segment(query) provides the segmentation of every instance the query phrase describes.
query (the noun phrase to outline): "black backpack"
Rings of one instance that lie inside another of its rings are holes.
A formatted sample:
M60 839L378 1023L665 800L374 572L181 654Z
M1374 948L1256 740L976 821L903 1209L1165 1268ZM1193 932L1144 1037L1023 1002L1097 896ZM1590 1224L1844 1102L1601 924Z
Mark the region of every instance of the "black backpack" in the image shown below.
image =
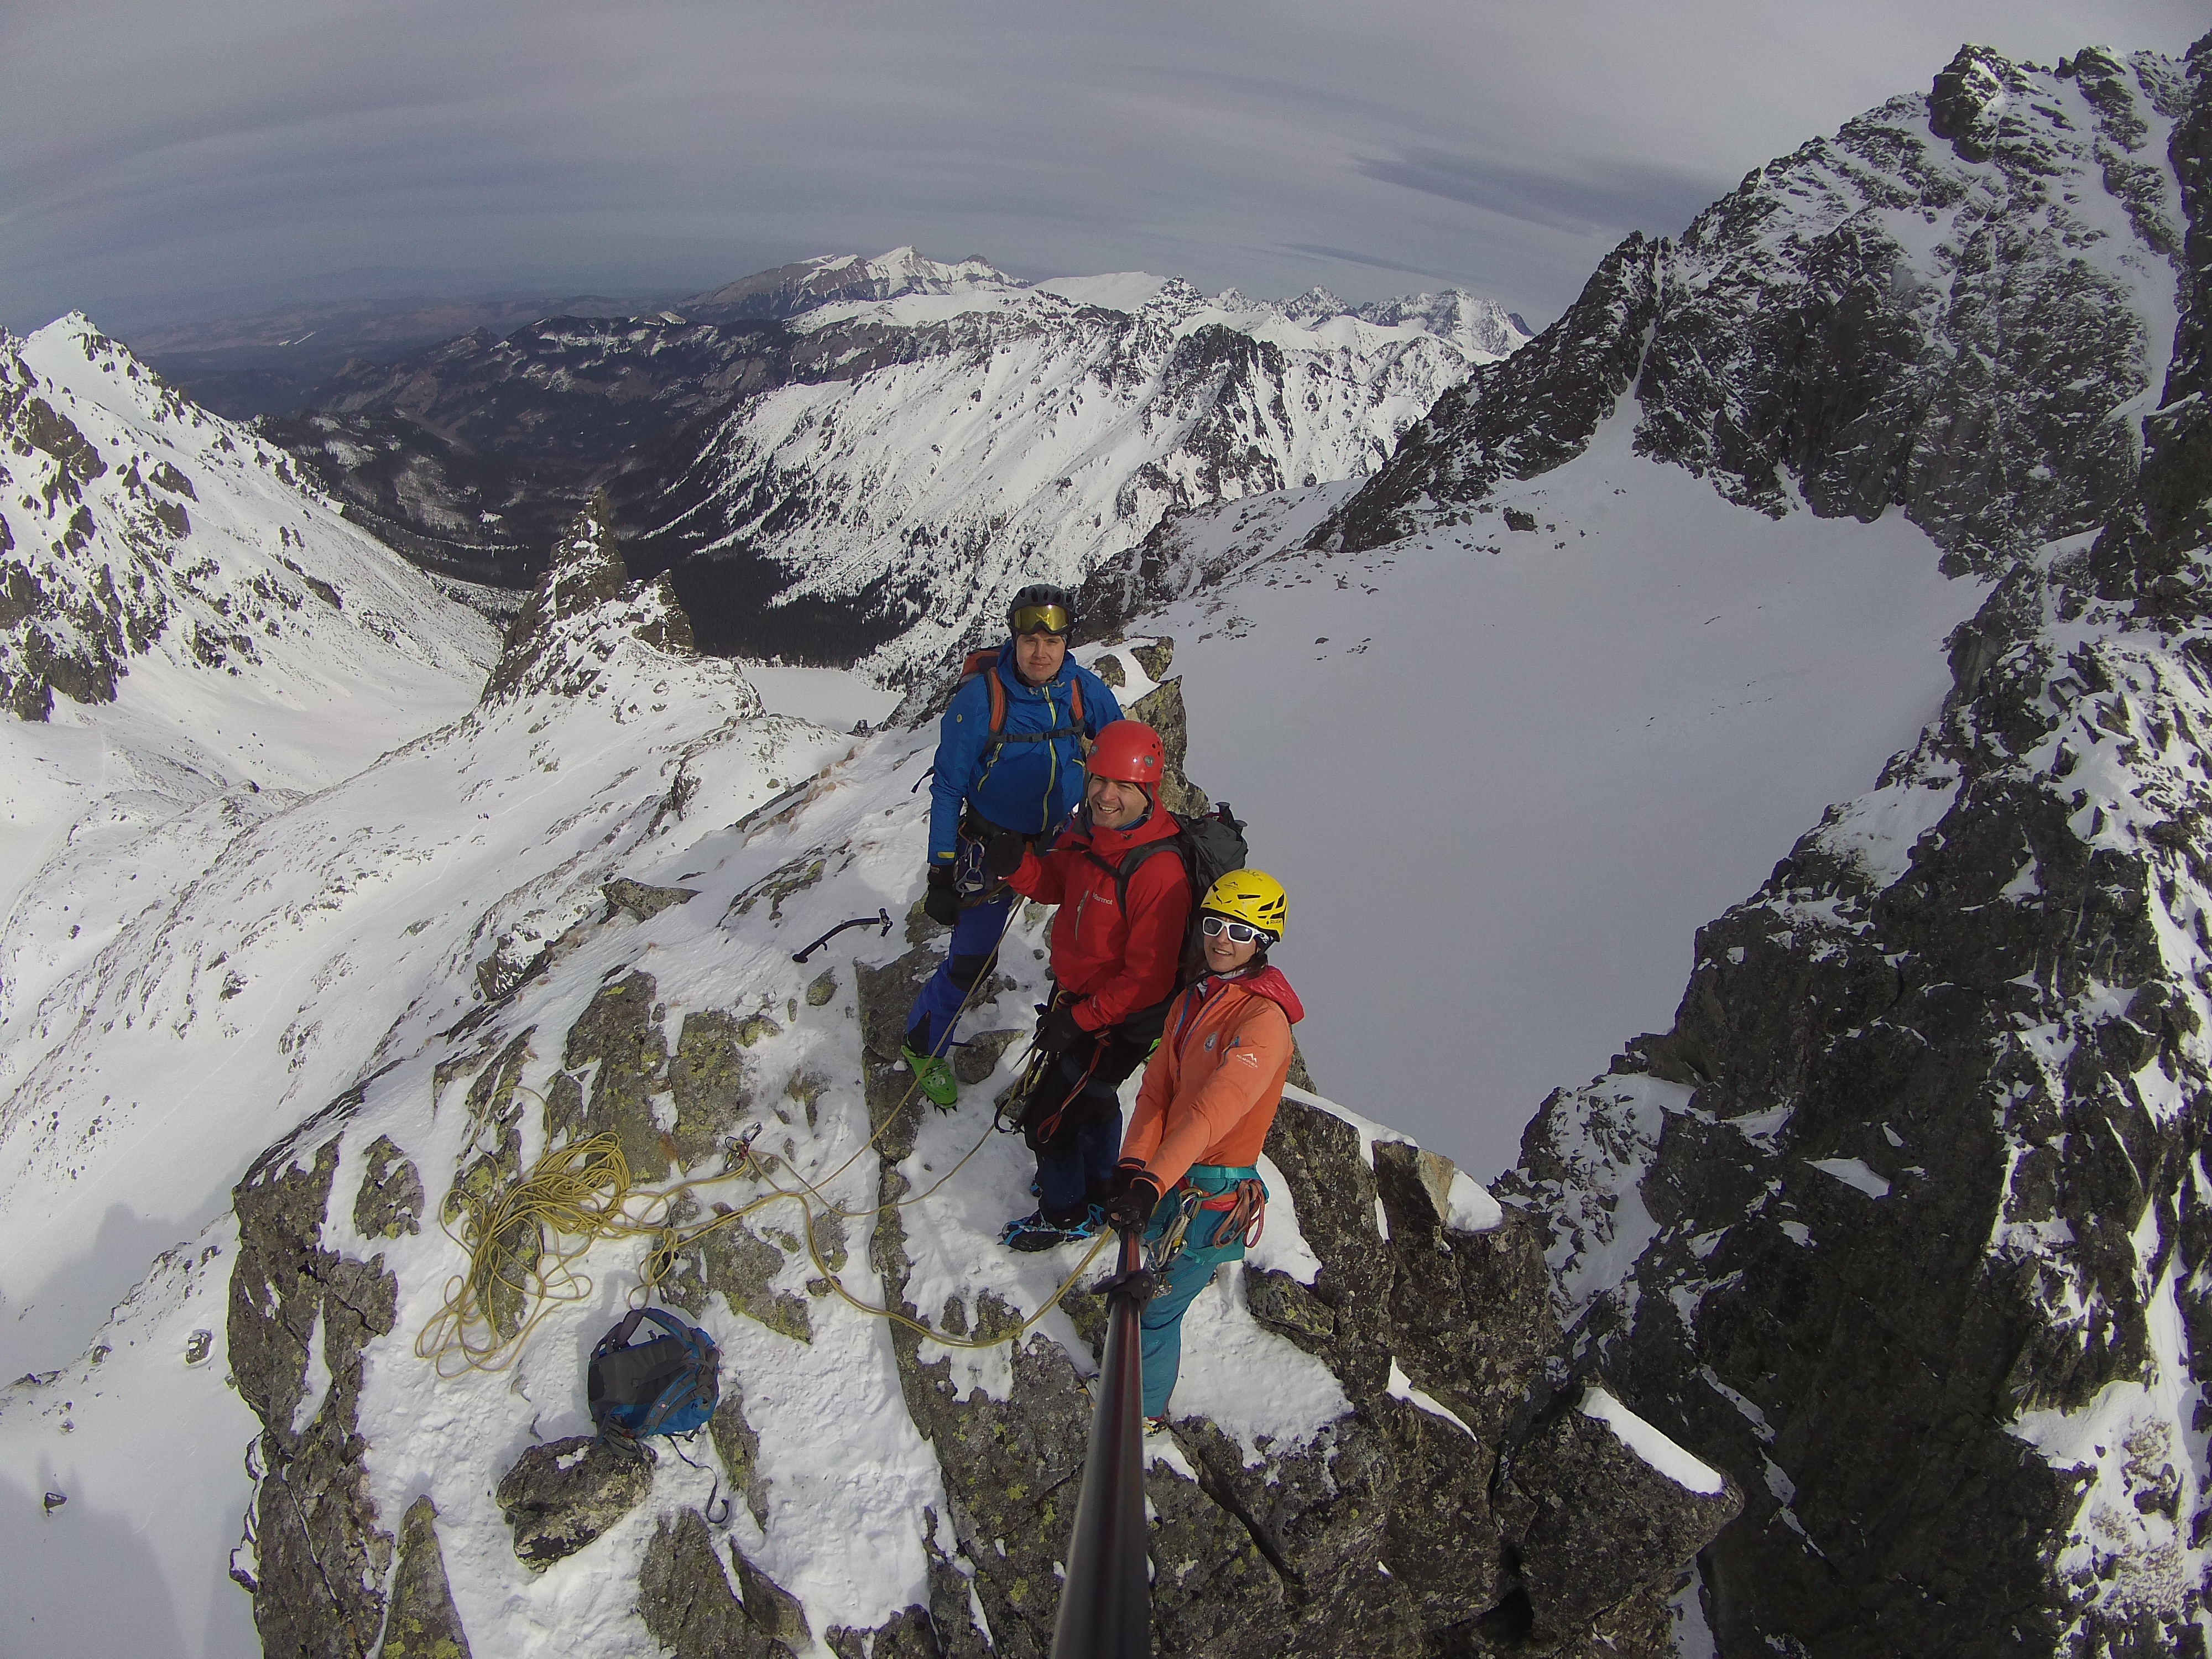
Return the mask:
M1195 981L1204 969L1198 917L1198 906L1214 882L1228 872L1244 867L1249 854L1244 821L1236 819L1226 800L1209 812L1196 816L1172 813L1177 834L1129 849L1114 869L1116 905L1127 917L1128 884L1136 869L1157 852L1173 850L1180 859L1191 885L1191 903L1181 949L1176 983L1178 988ZM1103 866L1105 861L1094 854L1090 855Z

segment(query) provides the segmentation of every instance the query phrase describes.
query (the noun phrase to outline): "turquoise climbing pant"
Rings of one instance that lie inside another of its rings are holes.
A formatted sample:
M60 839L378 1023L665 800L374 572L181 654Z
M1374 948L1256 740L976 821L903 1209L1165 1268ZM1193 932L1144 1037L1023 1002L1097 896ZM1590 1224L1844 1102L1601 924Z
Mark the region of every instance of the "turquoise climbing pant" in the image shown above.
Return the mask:
M1246 1249L1241 1236L1217 1243L1216 1234L1229 1217L1228 1211L1200 1209L1185 1233L1183 1247L1162 1273L1160 1288L1145 1307L1139 1321L1144 1415L1155 1418L1164 1413L1179 1373L1182 1320L1189 1305L1221 1263L1243 1258ZM1190 1184L1211 1194L1231 1191L1240 1181L1257 1177L1256 1169L1196 1164L1186 1175ZM1178 1213L1178 1194L1170 1193L1157 1207L1145 1235L1148 1244L1163 1237Z

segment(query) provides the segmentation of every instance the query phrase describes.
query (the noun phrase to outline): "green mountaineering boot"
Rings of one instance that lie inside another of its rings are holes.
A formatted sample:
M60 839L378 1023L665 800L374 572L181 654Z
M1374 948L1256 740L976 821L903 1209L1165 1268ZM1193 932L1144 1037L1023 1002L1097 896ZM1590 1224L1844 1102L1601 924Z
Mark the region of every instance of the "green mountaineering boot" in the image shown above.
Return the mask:
M902 1045L901 1055L916 1079L922 1092L941 1111L951 1111L957 1106L959 1085L951 1066L944 1058L923 1054L909 1045Z

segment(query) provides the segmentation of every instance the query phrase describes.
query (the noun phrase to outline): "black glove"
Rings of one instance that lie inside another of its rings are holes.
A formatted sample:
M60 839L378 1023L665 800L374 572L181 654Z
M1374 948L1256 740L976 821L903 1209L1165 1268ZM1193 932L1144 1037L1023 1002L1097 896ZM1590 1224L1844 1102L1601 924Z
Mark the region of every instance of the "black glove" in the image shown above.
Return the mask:
M1106 1218L1117 1230L1133 1231L1146 1227L1163 1195L1163 1187L1158 1178L1139 1164L1126 1159L1116 1171L1114 1191L1105 1207Z
M1037 1048L1048 1054L1057 1055L1091 1035L1077 1023L1072 1012L1072 1004L1056 1001L1040 1020L1035 1041Z
M927 873L926 891L922 902L925 912L932 920L946 927L953 927L958 920L959 908L953 869L950 865L932 865Z
M988 875L1002 879L1014 873L1020 866L1029 850L1028 838L1021 833L994 827L984 838L983 867Z

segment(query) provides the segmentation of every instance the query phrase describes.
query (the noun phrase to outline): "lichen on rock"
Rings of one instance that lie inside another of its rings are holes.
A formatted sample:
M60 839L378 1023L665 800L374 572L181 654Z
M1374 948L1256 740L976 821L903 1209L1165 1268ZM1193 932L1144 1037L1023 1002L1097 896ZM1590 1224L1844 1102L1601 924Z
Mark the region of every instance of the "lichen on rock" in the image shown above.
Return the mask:
M653 1464L647 1458L592 1436L576 1436L529 1447L499 1481L495 1495L503 1518L513 1530L515 1556L536 1573L586 1547L647 1497L653 1480Z
M670 1166L670 1147L653 1115L653 1097L669 1087L667 1047L661 1024L651 1017L658 992L654 975L634 969L620 979L602 987L568 1031L562 1062L572 1073L595 1063L589 1099L574 1132L580 1139L607 1133L616 1137L633 1181L648 1182L665 1177Z
M370 1144L367 1164L353 1210L356 1228L365 1237L391 1238L419 1232L425 1194L418 1170L387 1134Z
M394 1575L380 1652L384 1659L471 1659L471 1651L452 1595L435 1526L437 1510L426 1495L410 1505L403 1520L398 1548L398 1565Z
M263 1424L258 1452L263 1470L255 1498L254 1619L265 1650L323 1659L359 1659L373 1642L384 1614L384 1579L392 1560L393 1537L380 1527L357 1421L366 1346L394 1328L398 1285L379 1255L365 1262L342 1257L322 1244L322 1228L338 1162L340 1142L334 1136L301 1169L289 1138L262 1155L233 1193L240 1237L229 1286L228 1353L240 1394ZM310 1352L320 1354L321 1392L304 1425L297 1419L309 1399Z
M647 1632L678 1659L789 1659L811 1640L796 1602L757 1569L732 1545L732 1562L744 1591L744 1600L732 1592L708 1525L696 1510L686 1509L659 1522L646 1552L639 1578L637 1609Z
M667 1075L677 1113L672 1134L679 1162L687 1170L717 1152L754 1110L754 1084L737 1021L725 1010L702 1010L685 1014Z

